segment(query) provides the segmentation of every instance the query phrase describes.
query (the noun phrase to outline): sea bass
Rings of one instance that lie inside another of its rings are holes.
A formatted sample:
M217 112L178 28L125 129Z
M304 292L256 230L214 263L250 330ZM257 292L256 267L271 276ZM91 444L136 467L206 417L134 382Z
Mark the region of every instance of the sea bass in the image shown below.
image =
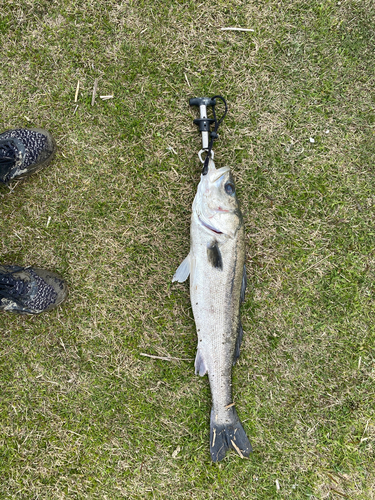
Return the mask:
M242 216L236 196L234 182L229 167L215 168L214 162L210 158L207 173L202 175L192 207L191 226L191 243L190 252L178 268L172 281L184 282L190 274L190 297L197 331L198 343L195 364L195 373L201 376L208 374L212 397L210 433L210 449L212 461L217 462L224 458L227 450L233 448L240 456L248 457L252 450L251 445L238 417L232 399L231 376L232 368L239 356L243 332L240 317L240 305L244 298L246 282L244 228Z

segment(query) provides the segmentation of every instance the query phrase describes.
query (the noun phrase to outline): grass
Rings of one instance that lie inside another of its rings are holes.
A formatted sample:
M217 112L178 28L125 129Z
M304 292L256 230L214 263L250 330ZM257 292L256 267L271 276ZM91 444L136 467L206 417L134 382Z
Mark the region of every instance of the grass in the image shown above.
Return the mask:
M60 148L52 167L22 183L1 189L1 262L44 267L60 272L70 285L70 299L58 310L34 318L1 314L0 499L225 499L375 499L375 393L374 268L375 260L374 121L374 4L367 0L269 2L230 0L205 3L162 1L46 1L9 0L2 9L0 24L1 47L0 98L2 129L37 126L50 129ZM145 358L140 353L195 359L196 338L187 285L170 284L173 273L188 251L190 210L199 176L198 151L201 145L188 97L219 94L225 95L230 107L215 148L217 164L233 167L246 225L249 286L242 312L245 335L240 359L233 376L235 402L254 449L253 457L243 462L232 452L220 465L209 462L210 393L207 380L194 376L193 361L164 361ZM98 78L98 96L113 94L115 98L90 105L94 80ZM254 28L254 32L221 32L223 26ZM77 111L74 97L78 79L80 83Z

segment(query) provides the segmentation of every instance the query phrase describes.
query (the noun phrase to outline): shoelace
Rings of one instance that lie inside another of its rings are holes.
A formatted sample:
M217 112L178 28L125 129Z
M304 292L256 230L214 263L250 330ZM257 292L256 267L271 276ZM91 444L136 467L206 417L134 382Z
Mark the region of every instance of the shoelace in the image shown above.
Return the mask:
M10 141L0 142L0 182L6 183L9 179L9 175L11 170L14 166L16 162L16 154L15 150Z
M0 275L0 298L4 298L12 300L20 304L22 303L22 296L25 290L25 283L20 279L14 279L11 273L5 273Z
M8 141L1 144L0 145L0 164L9 166L9 168L13 166L16 160L16 153L14 147L10 141Z

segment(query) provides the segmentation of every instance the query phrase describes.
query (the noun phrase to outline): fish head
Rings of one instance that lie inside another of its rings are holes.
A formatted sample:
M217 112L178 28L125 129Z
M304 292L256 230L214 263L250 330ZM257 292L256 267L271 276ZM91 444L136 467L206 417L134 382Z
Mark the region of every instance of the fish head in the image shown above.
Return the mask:
M206 175L202 174L193 205L193 215L196 219L207 231L222 237L228 236L232 238L234 237L238 229L242 224L242 218L236 193L234 181L229 167L224 167L217 169L212 159L210 159Z

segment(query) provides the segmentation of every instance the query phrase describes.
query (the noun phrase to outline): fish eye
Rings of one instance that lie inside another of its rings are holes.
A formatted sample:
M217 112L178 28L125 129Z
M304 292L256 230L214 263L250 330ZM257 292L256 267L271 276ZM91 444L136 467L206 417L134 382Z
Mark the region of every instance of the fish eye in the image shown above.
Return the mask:
M234 186L231 182L227 182L224 187L227 194L229 195L233 195L235 191L235 187Z

